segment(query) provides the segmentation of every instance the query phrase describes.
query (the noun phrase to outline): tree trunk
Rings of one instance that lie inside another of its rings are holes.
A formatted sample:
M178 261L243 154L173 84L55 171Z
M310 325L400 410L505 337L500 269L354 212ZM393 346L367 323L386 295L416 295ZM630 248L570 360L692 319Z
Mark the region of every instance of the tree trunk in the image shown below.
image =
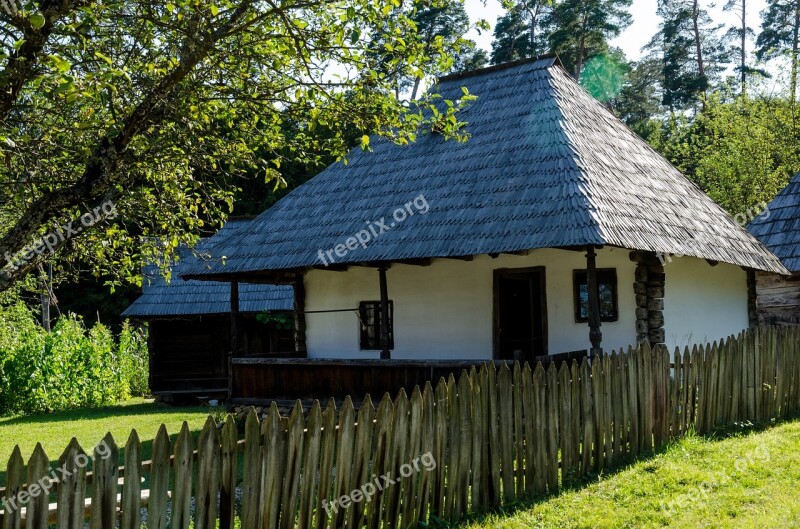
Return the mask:
M796 101L796 97L798 77L798 50L800 47L800 0L795 5L792 48L791 57L791 78L790 82L791 102L793 105Z
M705 67L702 46L702 42L699 24L700 8L699 10L698 0L693 0L692 20L694 37L696 52L697 69L699 78L705 78ZM706 106L705 97L701 98L701 111L704 111ZM704 88L703 95L705 96L706 92Z
M743 97L747 96L746 89L747 53L746 49L747 27L747 23L746 0L742 0L741 3L741 48L740 63L741 91Z

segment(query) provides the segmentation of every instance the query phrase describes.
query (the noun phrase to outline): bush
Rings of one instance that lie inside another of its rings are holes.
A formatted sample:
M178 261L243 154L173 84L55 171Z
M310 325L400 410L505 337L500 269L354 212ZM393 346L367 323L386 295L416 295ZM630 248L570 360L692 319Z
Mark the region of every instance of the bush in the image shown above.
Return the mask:
M141 333L125 325L117 345L110 330L99 323L87 330L82 321L73 316L61 317L49 334L39 327L30 311L22 303L0 308L0 415L15 413L36 413L106 405L147 393L147 357L146 342Z

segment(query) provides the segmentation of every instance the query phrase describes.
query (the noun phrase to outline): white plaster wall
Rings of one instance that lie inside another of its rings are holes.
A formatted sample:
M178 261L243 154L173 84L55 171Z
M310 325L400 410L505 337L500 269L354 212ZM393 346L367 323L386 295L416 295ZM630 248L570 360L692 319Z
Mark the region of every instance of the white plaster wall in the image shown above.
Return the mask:
M738 333L748 327L746 272L739 266L722 263L712 267L705 260L688 257L677 257L664 265L666 277L664 311L666 344L672 352L676 346L683 348L688 345L711 342Z
M527 256L502 255L494 259L484 255L469 261L435 259L430 266L393 265L387 273L389 298L394 302L395 347L391 356L396 359L492 359L493 269L545 266L548 321L548 341L550 354L589 348L588 325L574 322L572 270L585 268L584 252L546 249L533 251ZM356 309L360 301L379 300L378 272L372 268L353 267L344 272L313 270L306 275L306 310L311 311ZM379 358L379 351L360 351L358 321L355 312L307 314L307 344L310 358L343 358L356 359ZM628 258L628 249L605 248L598 252L597 264L598 268L617 268L620 319L616 322L603 323L603 345L606 349L623 347L635 341L635 302L633 287L635 265Z

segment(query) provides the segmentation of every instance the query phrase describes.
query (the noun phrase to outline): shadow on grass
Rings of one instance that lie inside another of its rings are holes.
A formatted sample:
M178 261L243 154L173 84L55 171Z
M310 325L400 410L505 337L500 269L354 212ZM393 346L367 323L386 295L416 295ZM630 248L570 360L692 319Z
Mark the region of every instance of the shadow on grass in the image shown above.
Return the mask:
M657 456L671 450L686 439L694 437L708 441L717 442L732 438L745 437L763 432L771 428L791 421L800 420L800 414L785 418L755 423L749 421L716 428L704 435L697 435L693 429L686 432L682 437L668 441L661 449L643 452L635 457L622 457L615 462L613 467L605 470L598 474L593 472L580 477L576 476L568 476L563 485L555 493L533 494L526 494L519 498L502 506L469 514L456 520L448 521L435 518L427 523L421 521L417 527L436 529L462 529L472 524L483 524L493 517L500 516L504 517L513 515L554 499L566 493L578 491L600 480L609 478L625 471L638 464L650 462ZM654 471L656 468L645 468L645 471Z

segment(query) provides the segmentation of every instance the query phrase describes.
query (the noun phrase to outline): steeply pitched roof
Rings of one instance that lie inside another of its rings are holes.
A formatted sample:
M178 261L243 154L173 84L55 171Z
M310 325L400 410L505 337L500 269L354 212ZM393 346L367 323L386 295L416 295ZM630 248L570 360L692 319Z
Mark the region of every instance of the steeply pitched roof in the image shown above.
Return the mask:
M452 257L591 244L687 255L771 271L784 271L778 260L713 201L586 92L551 58L476 71L470 75L445 78L435 88L445 99L459 99L462 85L479 97L461 115L472 138L463 143L445 140L438 134L423 135L412 146L400 147L386 141L373 141L374 152L351 151L348 165L335 163L256 218L251 224L230 236L217 236L212 260L191 264L183 273L193 277L305 268L325 264L318 256L383 218L389 230L335 260L339 263L387 261L431 257ZM422 195L429 206L427 213L418 212L400 223L392 219L392 212Z
M755 218L748 226L748 230L776 255L787 269L793 272L800 272L800 172L791 179L787 187L779 193L775 199L770 203L764 213Z
M190 280L186 282L179 277L186 266L197 259L193 251L183 247L179 252L179 261L171 267L171 282L168 282L157 265L145 265L143 272L143 294L123 312L122 317L141 318L221 314L230 312L230 283L223 282ZM239 284L240 313L255 313L274 310L293 310L293 287L258 284ZM230 220L217 234L223 236L241 228L247 222ZM197 252L209 251L211 240L207 239L199 242L196 248Z

